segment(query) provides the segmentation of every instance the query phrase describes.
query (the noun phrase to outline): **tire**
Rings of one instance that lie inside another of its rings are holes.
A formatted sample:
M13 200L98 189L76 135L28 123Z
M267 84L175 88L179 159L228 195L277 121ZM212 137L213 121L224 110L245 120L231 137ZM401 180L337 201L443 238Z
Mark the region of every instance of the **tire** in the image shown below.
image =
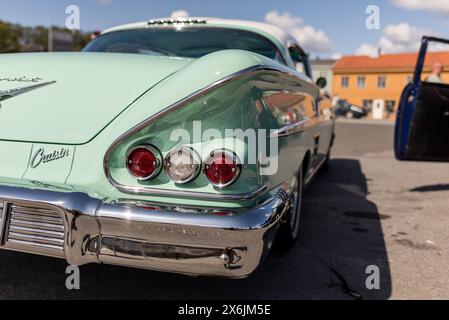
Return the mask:
M321 167L321 172L325 172L329 170L330 166L330 162L331 154L329 150L328 156L327 154L326 159Z
M303 171L302 166L299 171L299 176L297 179L295 190L292 194L290 199L291 201L291 206L288 213L287 212L286 221L281 225L276 237L273 248L274 251L278 253L283 253L293 248L295 245L299 237L299 233L301 212L303 195Z
M325 161L322 166L321 168L321 172L325 172L329 170L330 166L331 152L335 142L335 132L332 136L331 141L329 148L328 153L326 157Z

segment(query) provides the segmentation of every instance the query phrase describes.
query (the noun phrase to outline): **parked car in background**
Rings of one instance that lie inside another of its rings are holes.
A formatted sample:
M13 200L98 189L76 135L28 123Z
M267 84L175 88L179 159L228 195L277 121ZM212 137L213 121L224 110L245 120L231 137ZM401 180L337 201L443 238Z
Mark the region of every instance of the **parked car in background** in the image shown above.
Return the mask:
M449 162L449 84L442 79L438 73L443 71L439 61L429 61L433 65L432 69L436 69L428 77L424 76L424 65L426 60L428 48L432 45L442 46L449 45L449 40L432 37L423 37L413 81L406 86L401 97L397 117L395 132L395 152L397 160L420 161L438 161Z
M349 119L355 118L359 119L367 116L368 112L366 108L364 107L357 106L348 102L347 100L342 99L337 101L337 103L335 107L335 113L337 116L341 116L345 117Z
M1 55L0 62L2 76L0 128L0 248L62 258L72 265L104 263L185 274L239 278L248 276L255 271L272 248L286 250L292 247L298 238L303 190L329 158L334 136L333 114L321 108L319 87L312 82L308 57L293 37L272 26L255 22L193 18L179 20L163 19L131 24L110 29L97 36L81 53L21 54ZM258 143L238 134L228 134L228 130L245 133L268 133L258 137ZM299 63L303 66L304 74L294 70Z

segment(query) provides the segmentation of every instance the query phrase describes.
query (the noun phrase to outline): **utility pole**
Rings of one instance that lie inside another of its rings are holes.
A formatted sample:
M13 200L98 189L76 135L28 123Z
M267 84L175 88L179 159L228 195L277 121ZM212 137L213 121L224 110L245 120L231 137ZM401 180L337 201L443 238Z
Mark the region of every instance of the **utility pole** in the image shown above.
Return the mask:
M49 26L48 33L48 52L53 52L53 31L51 23Z

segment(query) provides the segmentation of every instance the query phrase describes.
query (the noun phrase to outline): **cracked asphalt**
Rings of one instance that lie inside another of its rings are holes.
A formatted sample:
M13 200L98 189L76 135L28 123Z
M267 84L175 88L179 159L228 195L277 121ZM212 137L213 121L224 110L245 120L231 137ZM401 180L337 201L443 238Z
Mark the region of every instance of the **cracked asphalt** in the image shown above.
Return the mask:
M247 280L234 280L195 278L103 265L89 265L81 268L81 291L67 291L65 287L65 261L5 251L0 251L0 299L228 299L449 299L449 164L421 163L400 163L394 160L392 149L393 126L385 123L377 124L367 121L339 121L337 125L337 138L329 171L321 173L306 192L301 227L301 240L293 250L283 256L271 255L259 271ZM366 285L366 268L373 265L380 268L380 290L367 290Z

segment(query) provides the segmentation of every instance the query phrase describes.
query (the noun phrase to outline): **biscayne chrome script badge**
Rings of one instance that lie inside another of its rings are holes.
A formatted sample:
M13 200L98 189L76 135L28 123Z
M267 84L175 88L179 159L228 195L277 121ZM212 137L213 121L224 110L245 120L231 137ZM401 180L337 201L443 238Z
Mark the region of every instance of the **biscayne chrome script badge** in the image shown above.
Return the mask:
M8 90L4 90L0 91L0 102L2 102L6 100L17 96L37 89L56 83L56 81L50 81L52 82L47 82L30 86L21 88L17 88Z

